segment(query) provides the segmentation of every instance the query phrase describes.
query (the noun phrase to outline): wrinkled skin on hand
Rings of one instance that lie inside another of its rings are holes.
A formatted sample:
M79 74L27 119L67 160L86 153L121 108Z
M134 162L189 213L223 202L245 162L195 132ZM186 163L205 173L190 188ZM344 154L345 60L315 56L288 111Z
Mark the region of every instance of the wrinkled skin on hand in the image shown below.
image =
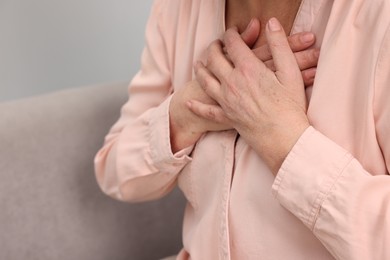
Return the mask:
M220 131L234 128L229 121L219 122L209 117L213 117L214 110L209 110L205 113L210 113L207 117L201 116L194 113L194 111L190 110L187 104L190 100L195 100L205 104L216 105L216 101L201 88L198 81L194 80L186 84L183 88L179 90L173 95L170 106L170 123L172 152L176 152L195 143L203 133L210 131ZM289 45L294 52L297 61L305 84L307 86L313 83L316 70L315 70L318 60L319 50L310 48L315 42L315 36L310 33L304 32L293 35L288 38ZM253 19L244 32L239 36L244 44L250 48L256 41L259 36L260 30L260 24L257 19ZM268 45L263 45L252 50L253 56L262 61L272 72L276 69L272 54ZM223 49L226 59L230 59L229 54Z
M235 30L231 29L226 32L222 41L217 40L210 45L208 52L207 67L199 62L196 66L196 73L197 79L205 91L217 104L207 104L193 100L187 103L188 107L196 114L205 119L214 121L218 123L233 126L240 134L264 160L275 175L286 156L300 136L309 125L306 113L307 106L304 83L300 68L283 29L278 21L274 18L267 23L266 36L275 66L275 71L267 67L265 63L257 58ZM226 50L228 57L224 55Z

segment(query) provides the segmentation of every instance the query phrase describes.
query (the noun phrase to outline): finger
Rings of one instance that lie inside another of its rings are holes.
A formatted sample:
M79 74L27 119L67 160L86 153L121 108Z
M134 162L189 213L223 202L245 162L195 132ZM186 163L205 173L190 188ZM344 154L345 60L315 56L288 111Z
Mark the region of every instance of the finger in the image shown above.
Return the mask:
M314 82L317 69L315 68L311 68L303 71L302 72L302 76L304 83L305 87L313 86Z
M252 18L245 30L241 33L241 37L246 44L251 48L256 42L260 34L260 23L258 19L254 18Z
M230 73L233 68L233 67L230 61L230 57L225 54L222 48L222 42L218 40L215 41L209 45L208 50L207 64L206 64L208 69L213 72L213 73L220 81L226 78L226 76Z
M289 45L293 52L296 52L304 50L310 47L314 44L316 39L314 34L310 32L299 32L301 33L297 33L288 37L288 41Z
M195 114L200 117L220 124L224 124L228 125L229 121L221 107L217 105L212 105L203 103L196 100L191 100L186 103L188 108Z
M313 85L316 72L316 67L310 67L312 68L307 68L302 70L302 77L305 87L308 87ZM276 69L273 60L269 60L264 63L267 67L269 69L274 72L276 71Z
M307 50L300 52L298 52L294 53L295 56L300 70L303 71L317 66L320 53L320 49L309 49L311 50ZM274 62L271 58L270 60L265 61L264 64L271 70L275 72L276 70Z
M302 80L300 71L296 61L295 56L290 47L288 43L287 38L283 29L279 21L275 18L271 18L268 23L266 27L266 36L274 62L276 71L276 75L282 84L288 84L299 79Z
M261 31L260 22L257 18L252 18L251 20L244 31L240 34L242 39L246 44L251 49L258 39L258 38L260 35L260 29ZM229 59L229 55L227 53L226 47L223 47L223 52L228 59ZM231 29L233 29L238 31L239 30L235 27Z
M320 50L318 49L308 49L310 50L305 50L300 52L296 52L295 55L299 68L302 71L317 66L320 53Z
M220 83L208 69L201 62L197 62L195 66L195 75L197 80L202 88L210 97L218 102L218 97L220 97Z
M231 60L235 66L246 63L249 60L255 58L257 59L255 55L252 51L245 43L241 38L239 34L234 30L228 29L224 35L224 37L223 41L225 45L227 53L228 53ZM261 63L261 64L265 69L265 65Z
M320 53L320 49L309 49L311 50L306 50L299 52L294 53L295 56L300 70L303 71L317 66ZM276 70L274 62L271 58L270 60L265 61L264 64L271 70L275 72Z
M297 52L302 51L312 46L315 42L315 36L313 33L309 32L302 32L289 36L288 38L288 42L293 52ZM252 50L258 58L264 62L269 60L272 59L272 55L268 45L267 44L256 48Z

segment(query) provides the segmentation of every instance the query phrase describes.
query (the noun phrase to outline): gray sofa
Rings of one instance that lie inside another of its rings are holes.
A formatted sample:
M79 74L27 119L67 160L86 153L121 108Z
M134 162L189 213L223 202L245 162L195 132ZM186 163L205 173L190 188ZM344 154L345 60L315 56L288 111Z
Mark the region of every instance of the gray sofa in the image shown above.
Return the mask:
M121 106L127 99L126 83L78 88L0 104L0 259L9 260L128 260L157 259L177 253L181 247L181 233L184 199L177 189L162 200L138 204L128 204L116 201L104 195L97 186L93 170L93 158L110 126L117 120Z

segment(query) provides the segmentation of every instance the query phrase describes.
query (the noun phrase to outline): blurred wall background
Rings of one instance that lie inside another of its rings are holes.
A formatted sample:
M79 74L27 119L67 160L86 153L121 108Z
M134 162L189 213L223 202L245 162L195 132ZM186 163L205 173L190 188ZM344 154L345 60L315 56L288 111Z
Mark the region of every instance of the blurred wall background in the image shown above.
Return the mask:
M144 40L144 31L147 19L153 0L144 0L140 1L126 0L0 0L0 101L35 95L60 89L98 83L125 81L129 81L139 68L139 62Z

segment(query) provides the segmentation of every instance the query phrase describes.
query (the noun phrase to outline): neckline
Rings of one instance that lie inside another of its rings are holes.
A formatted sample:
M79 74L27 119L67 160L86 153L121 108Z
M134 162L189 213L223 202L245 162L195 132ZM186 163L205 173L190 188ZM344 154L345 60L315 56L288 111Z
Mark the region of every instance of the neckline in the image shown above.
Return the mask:
M226 1L228 0L221 0L222 3L221 4L222 8L220 9L220 13L219 17L221 18L221 25L222 33L226 31L227 30L226 25ZM293 34L295 32L295 28L300 15L304 5L306 2L306 0L302 0L299 7L296 15L294 19L293 24L291 28L289 35Z

